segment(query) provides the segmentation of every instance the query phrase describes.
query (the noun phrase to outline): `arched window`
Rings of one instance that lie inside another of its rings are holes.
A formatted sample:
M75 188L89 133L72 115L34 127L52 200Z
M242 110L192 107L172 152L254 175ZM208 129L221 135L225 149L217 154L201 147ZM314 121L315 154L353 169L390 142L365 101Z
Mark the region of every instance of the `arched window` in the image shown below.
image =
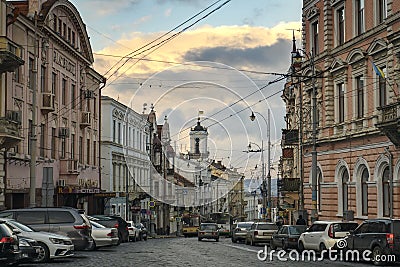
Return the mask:
M321 189L322 177L322 173L320 169L321 168L318 168L317 173L317 210L320 212L322 210L321 199L322 192Z
M365 168L364 169L362 172L361 178L361 182L362 192L361 190L362 198L362 215L368 215L368 183L369 175L368 170L369 169Z
M342 177L342 203L343 211L347 211L348 209L348 190L349 174L346 168L343 172Z
M383 216L385 217L389 217L390 215L390 194L389 175L389 168L390 167L386 166L383 172L382 179L382 184L383 208Z

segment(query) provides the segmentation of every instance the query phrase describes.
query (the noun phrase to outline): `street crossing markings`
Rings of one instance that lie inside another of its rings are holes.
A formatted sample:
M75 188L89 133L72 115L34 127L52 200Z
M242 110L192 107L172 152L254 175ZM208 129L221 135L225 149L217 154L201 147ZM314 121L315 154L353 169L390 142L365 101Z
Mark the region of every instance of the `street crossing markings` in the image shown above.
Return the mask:
M245 251L256 253L258 253L259 250L255 250L244 247L236 246L237 245L224 244L220 244L227 247L229 247L234 248Z

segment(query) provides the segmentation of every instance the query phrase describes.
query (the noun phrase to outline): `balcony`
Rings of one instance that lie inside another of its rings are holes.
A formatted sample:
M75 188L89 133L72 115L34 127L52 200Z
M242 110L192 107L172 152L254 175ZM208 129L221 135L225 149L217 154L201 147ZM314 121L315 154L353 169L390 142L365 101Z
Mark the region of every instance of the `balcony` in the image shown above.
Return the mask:
M385 134L396 147L400 147L400 102L396 102L379 108L380 114L378 118L378 122L376 126L381 132Z
M3 148L7 149L13 147L19 143L22 139L20 135L20 126L21 124L20 115L15 115L20 113L13 111L7 111L6 116L5 118L0 118L0 149L4 149Z
M54 98L55 98L54 94L46 92L42 92L44 93L41 93L42 102L41 103L41 109L42 113L46 114L50 112L54 112L55 111Z
M81 112L81 118L80 127L83 128L87 127L91 125L91 116L90 112Z
M298 145L299 139L299 134L298 129L282 129L282 147L287 146L289 146Z
M6 72L11 72L15 71L15 69L24 64L24 60L22 58L22 49L20 46L13 42L8 38L4 36L0 36L0 74Z

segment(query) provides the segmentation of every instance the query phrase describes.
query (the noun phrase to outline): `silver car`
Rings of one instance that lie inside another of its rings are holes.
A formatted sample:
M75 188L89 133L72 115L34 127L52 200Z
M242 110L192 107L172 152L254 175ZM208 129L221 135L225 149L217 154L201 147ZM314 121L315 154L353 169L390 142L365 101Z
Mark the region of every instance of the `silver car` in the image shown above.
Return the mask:
M233 230L231 239L233 243L235 243L239 241L245 241L247 233L247 232L251 227L254 223L255 222L239 222L234 230Z
M119 245L118 230L115 228L108 228L96 222L92 221L90 221L90 222L92 226L92 231L93 245L92 249L95 250L101 247L103 247L114 246Z

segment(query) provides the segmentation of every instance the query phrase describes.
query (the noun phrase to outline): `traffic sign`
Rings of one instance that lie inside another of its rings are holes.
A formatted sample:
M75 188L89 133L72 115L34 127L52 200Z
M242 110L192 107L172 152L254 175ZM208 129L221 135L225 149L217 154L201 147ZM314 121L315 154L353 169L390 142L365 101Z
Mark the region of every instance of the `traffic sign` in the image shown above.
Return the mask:
M149 203L149 207L152 208L156 207L155 206L155 201L150 201Z

